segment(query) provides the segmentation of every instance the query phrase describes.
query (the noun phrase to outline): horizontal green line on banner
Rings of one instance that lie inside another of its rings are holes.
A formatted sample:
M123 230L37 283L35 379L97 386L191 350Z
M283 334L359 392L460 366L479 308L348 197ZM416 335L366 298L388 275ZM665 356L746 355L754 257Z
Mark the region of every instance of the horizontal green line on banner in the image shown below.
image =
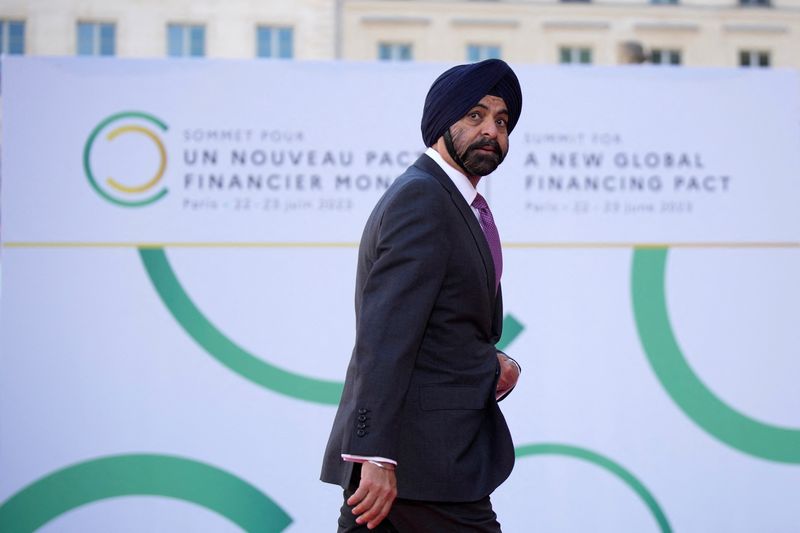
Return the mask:
M800 242L675 242L562 242L544 243L532 242L528 243L522 242L502 242L503 248L518 248L522 249L529 248L800 248Z
M358 242L6 242L1 245L7 248L146 248L173 248L177 247L188 248L354 248L358 246Z
M59 242L12 241L1 244L6 248L174 248L354 248L358 246L358 242L88 242L67 241ZM800 248L800 242L632 242L503 242L503 247L510 249L591 248Z

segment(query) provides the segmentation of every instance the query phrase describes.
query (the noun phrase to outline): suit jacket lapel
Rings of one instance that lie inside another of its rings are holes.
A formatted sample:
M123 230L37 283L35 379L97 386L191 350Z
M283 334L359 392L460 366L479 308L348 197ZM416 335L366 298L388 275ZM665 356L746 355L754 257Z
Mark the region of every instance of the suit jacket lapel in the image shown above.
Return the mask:
M490 295L490 300L494 306L496 294L495 285L495 272L493 260L485 235L471 207L467 204L462 195L450 178L439 166L436 162L424 153L413 165L435 177L449 193L454 204L460 212L475 241L487 275L487 289Z

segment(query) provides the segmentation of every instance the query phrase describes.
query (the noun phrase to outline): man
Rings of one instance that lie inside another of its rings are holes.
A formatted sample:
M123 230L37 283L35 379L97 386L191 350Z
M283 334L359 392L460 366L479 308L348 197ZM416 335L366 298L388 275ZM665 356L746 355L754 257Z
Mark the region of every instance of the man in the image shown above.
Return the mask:
M339 532L375 530L391 532L500 532L489 494L509 476L515 459L508 427L496 403L516 385L520 367L494 347L501 335L502 309L500 282L502 263L499 238L489 207L475 189L481 177L494 171L508 152L508 136L519 119L522 102L519 81L508 65L499 59L450 68L433 83L425 102L421 127L427 151L392 184L369 216L360 244L356 280L356 340L342 396L324 458L321 480L343 486L345 499L339 520Z

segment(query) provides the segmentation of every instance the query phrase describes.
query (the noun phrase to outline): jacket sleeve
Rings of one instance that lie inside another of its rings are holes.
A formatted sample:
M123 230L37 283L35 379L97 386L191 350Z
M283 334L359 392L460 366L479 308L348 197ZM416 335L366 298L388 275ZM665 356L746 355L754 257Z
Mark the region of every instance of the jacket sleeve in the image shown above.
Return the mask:
M349 427L345 431L342 454L397 458L398 435L401 430L401 410L408 390L418 351L445 275L450 251L445 224L441 216L442 201L449 198L438 184L426 179L414 179L403 185L388 202L382 216L372 250L372 263L363 282L353 358L355 367L353 412L348 414Z

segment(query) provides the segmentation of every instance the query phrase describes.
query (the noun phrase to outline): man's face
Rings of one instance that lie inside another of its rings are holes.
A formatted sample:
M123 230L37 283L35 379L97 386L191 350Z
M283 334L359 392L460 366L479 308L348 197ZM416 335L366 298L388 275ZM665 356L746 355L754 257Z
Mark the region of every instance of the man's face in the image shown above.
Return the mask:
M509 114L505 103L501 97L486 95L463 117L450 128L453 144L469 174L476 176L484 176L489 174L497 168L507 153L509 145L508 134L508 122Z

